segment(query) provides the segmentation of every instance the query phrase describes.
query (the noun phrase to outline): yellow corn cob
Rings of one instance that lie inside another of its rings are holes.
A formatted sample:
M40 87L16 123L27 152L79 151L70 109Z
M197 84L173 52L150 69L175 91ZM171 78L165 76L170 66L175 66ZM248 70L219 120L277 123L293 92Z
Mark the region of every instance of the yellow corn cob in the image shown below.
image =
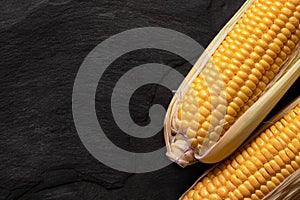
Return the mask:
M197 75L188 83L185 92L179 91L181 98L177 101L177 105L171 105L172 112L169 117L170 127L165 128L166 133L173 136L165 138L171 142L168 149L173 152L167 155L173 160L184 166L190 162L194 162L194 156L201 154L205 154L211 147L215 145L226 132L262 95L266 90L268 86L277 75L284 70L288 62L295 54L295 49L299 47L300 31L299 21L300 19L300 0L294 0L284 1L282 0L255 0L247 9L228 33L222 42L213 53L205 65L202 71ZM181 154L185 154L185 158L180 158Z
M225 199L261 199L272 191L282 182L299 169L300 163L300 97L291 110L274 124L252 139L250 143L236 151L231 157L216 166L196 183L190 190L183 195L182 200L193 200L208 199L212 200Z

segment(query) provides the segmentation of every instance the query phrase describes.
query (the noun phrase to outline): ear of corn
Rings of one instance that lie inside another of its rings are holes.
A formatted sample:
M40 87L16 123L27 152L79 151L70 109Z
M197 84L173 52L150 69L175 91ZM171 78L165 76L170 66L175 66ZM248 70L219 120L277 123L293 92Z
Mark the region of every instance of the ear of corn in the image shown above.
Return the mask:
M292 105L282 112L286 115L281 114L273 119L271 125L266 125L259 130L259 135L255 135L242 147L226 160L218 164L201 177L181 198L182 200L219 199L275 199L275 197L281 197L278 199L295 199L300 196L299 192L300 190L299 184L300 167L300 96ZM284 197L282 196L288 194Z
M242 8L220 33L216 37L207 50L200 58L177 91L168 109L165 121L165 135L167 150L167 156L172 160L183 166L193 163L197 160L210 163L217 162L231 154L251 133L280 99L286 91L299 76L300 72L299 67L293 63L299 58L297 50L299 46L300 34L299 22L300 18L300 0L285 1L277 0L257 0L246 2Z

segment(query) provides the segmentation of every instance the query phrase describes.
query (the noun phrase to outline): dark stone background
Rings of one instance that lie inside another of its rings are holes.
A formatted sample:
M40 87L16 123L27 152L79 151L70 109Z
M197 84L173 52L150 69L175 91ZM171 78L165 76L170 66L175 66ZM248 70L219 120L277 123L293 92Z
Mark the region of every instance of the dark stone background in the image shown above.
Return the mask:
M2 0L0 7L0 170L0 199L36 200L43 199L51 200L96 199L177 199L209 166L202 163L183 169L174 164L155 172L140 174L130 174L110 169L92 157L81 143L73 123L71 105L72 88L76 74L83 60L95 46L110 36L132 28L154 26L172 29L188 35L206 47L216 34L242 4L243 0L239 1L207 0L175 0L171 1L151 0L136 1L130 0L121 1L111 0L84 1L60 0L29 0L25 1L9 0ZM111 111L107 109L110 98L109 90L119 77L134 66L150 62L156 62L172 66L185 75L191 67L185 60L171 53L159 50L147 49L126 54L113 63L100 81L96 98L96 107L99 120L104 127L105 132L115 144L125 149L136 152L146 152L156 150L164 145L162 132L149 139L141 139L131 138L117 130L111 119ZM139 125L148 124L148 108L154 103L159 103L167 107L172 96L170 91L158 85L146 85L135 92L130 105L132 117ZM299 94L299 79L274 112Z

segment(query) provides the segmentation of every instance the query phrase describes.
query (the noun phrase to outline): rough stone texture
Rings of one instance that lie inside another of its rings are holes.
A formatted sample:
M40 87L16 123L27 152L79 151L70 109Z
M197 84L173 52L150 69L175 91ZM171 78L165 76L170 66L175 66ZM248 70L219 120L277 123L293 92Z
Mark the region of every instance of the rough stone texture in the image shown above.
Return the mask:
M71 100L73 83L80 65L89 52L98 44L110 36L132 28L150 26L169 28L184 33L206 47L218 31L241 5L244 1L198 0L176 0L172 1L148 0L138 1L128 0L124 1L106 0L99 1L43 0L14 1L3 0L0 7L0 85L0 199L36 200L43 199L51 200L98 199L177 199L209 166L202 163L183 169L174 164L158 171L142 174L130 174L110 169L92 157L81 143L76 131L72 117ZM162 132L148 139L140 139L132 138L116 129L110 112L107 108L110 102L110 91L119 77L134 66L150 62L156 62L172 66L185 75L191 67L185 60L168 52L147 49L130 53L117 60L111 66L100 81L96 98L96 107L99 120L108 136L115 144L125 149L136 152L146 152L156 150L164 145ZM146 85L135 93L130 105L132 117L139 125L148 124L148 108L154 103L159 103L167 107L172 95L166 88L156 85ZM280 106L296 96L295 92L290 92L283 100ZM299 84L299 79L293 89Z

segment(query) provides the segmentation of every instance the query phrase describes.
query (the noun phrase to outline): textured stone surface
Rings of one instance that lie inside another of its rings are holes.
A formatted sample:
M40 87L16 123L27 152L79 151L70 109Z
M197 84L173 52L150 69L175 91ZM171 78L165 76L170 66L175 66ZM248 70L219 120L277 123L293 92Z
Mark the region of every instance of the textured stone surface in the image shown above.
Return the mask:
M0 199L15 199L22 200L33 199L66 200L81 199L85 200L94 199L177 199L209 166L204 164L199 164L183 169L174 164L155 172L140 174L130 174L110 169L92 157L81 143L76 131L72 117L71 100L73 83L80 65L89 52L98 44L107 38L119 32L138 27L153 26L168 28L181 32L193 38L205 47L213 38L218 31L241 5L242 1L229 2L213 0L209 1L202 0L146 1L88 1L56 0L42 1L38 0L18 1L3 0L0 9L0 115ZM150 62L156 62L172 66L185 75L191 66L180 57L163 51L147 49L129 53L113 63L100 81L96 98L96 107L99 120L108 136L115 144L130 151L141 152L153 151L164 145L162 132L148 139L137 139L121 133L112 121L111 111L106 108L110 103L109 91L122 74L135 66ZM132 117L139 125L147 124L149 107L154 103L159 103L167 107L172 95L166 88L155 85L146 85L135 93L130 105ZM290 92L281 105L298 94Z

